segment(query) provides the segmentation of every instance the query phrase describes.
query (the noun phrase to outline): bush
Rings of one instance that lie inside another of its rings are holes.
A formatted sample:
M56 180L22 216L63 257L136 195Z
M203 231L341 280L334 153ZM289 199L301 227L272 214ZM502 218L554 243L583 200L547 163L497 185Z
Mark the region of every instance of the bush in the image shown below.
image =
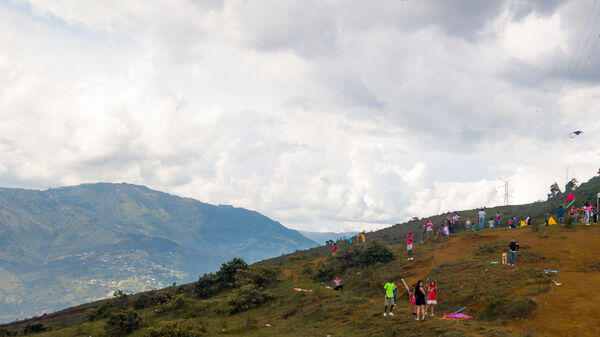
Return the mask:
M252 284L247 284L233 291L216 309L217 312L229 315L249 310L269 301L276 297L273 294Z
M141 323L141 317L134 311L128 310L124 310L116 313L111 314L108 319L105 325L105 330L109 336L114 337L118 337L125 336L137 329L138 329Z
M43 324L39 323L34 323L36 324L28 324L23 328L23 332L21 332L25 335L38 333L43 332L48 330Z
M197 322L188 319L184 320L165 321L157 324L158 325L145 329L143 336L148 337L196 337L205 336L207 331L206 322L202 320Z
M191 305L191 302L184 294L178 295L169 302L157 305L156 312L160 313L173 312L186 309Z
M393 254L391 250L385 245L377 241L373 241L366 250L362 251L361 257L363 264L368 265L379 263L385 263L389 262L393 260Z
M233 258L230 262L224 263L216 274L217 279L220 287L225 288L235 288L235 275L240 271L249 268L245 261L239 258Z
M258 287L263 288L273 283L277 280L277 276L280 270L270 267L253 267L239 271L236 275L236 280L239 285L252 284Z
M218 281L216 275L212 274L205 274L201 276L195 285L195 292L200 299L208 298L212 296L218 292Z
M113 303L109 301L110 302L106 302L96 309L88 313L87 317L89 321L92 321L109 317L115 310Z
M150 306L151 304L150 298L148 295L144 294L140 294L136 299L133 304L134 309L139 310L143 309Z
M533 300L520 298L518 299L498 299L491 302L485 307L483 311L479 313L478 318L491 321L496 320L508 320L518 318L524 318L530 315L535 309L537 305Z

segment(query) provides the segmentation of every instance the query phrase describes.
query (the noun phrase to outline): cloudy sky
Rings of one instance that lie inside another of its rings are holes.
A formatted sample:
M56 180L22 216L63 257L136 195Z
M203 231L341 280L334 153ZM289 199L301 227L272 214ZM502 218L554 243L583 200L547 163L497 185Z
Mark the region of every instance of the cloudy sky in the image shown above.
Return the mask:
M505 178L510 181L511 204L542 200L555 180L564 187L566 172L584 182L600 168L600 0L578 1L382 0L377 2L330 0L168 0L94 1L42 0L0 0L0 186L42 189L100 181L133 183L211 203L236 205L260 211L292 228L341 231L380 228L416 216L503 203ZM586 133L572 140L567 135L578 128Z

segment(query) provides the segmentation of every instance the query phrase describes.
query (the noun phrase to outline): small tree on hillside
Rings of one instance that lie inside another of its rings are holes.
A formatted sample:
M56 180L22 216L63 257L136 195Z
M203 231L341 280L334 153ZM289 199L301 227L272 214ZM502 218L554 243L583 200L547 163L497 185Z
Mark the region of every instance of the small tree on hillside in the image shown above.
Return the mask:
M547 195L549 200L550 199L557 197L561 192L561 191L557 183L555 181L550 187L550 193Z
M235 277L238 271L241 270L247 269L248 267L247 263L243 259L239 258L234 258L229 262L223 263L220 269L216 274L218 281L222 287L229 288L233 288L235 285Z
M566 184L565 188L565 192L568 191L573 191L579 186L579 182L578 182L577 178L573 178Z

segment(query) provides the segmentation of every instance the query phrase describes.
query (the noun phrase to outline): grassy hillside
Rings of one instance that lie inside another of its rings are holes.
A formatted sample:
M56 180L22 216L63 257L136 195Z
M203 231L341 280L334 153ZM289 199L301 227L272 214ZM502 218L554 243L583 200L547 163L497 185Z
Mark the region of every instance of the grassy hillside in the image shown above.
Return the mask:
M461 232L451 238L436 238L414 246L415 261L407 261L404 242L398 243L398 236L421 225L419 220L368 234L368 247L339 242L340 251L332 257L330 247L318 247L263 261L246 268L238 263L225 264L216 275L206 275L195 283L88 304L43 317L12 323L1 327L6 335L29 333L40 336L208 336L217 335L246 336L406 336L596 336L600 334L595 305L600 299L600 294L592 290L600 284L600 260L595 253L600 247L600 225L575 224L571 229L562 226L486 229L475 232ZM401 289L395 317L383 317L383 285L390 276L400 286L400 277L412 284L418 280L436 280L440 288L438 314L423 321L414 321L406 293ZM546 202L489 209L489 213L516 214L518 218L529 214L537 225L543 224L542 214L555 208L565 197ZM511 238L517 239L521 245L515 268L489 262L499 261ZM580 203L596 195L600 181L595 178L575 191ZM439 319L443 312L452 312L464 306L473 319L458 322ZM345 284L344 292L340 293L328 288L335 275L339 275ZM558 270L559 274L545 273L544 269ZM309 289L311 292L295 292L293 288ZM463 211L463 220L470 211ZM439 217L434 217L434 222L439 223Z
M600 231L598 227L577 225L574 229L551 227L535 232L530 228L485 230L473 233L464 232L448 240L438 240L415 246L415 261L406 261L404 245L372 245L371 253L360 247L342 247L337 257L313 258L304 253L279 267L252 266L247 270L237 269L233 278L226 279L236 268L223 268L222 273L205 278L200 282L89 304L44 317L3 326L5 334L41 330L36 336L117 336L118 327L135 326L130 336L209 336L213 335L250 336L312 336L317 335L348 336L516 336L597 335L600 331L595 315L595 305L600 295L588 289L600 283L600 260L591 253L599 248ZM414 321L407 296L401 291L395 317L383 317L383 284L389 276L397 282L403 276L410 285L419 279L436 279L440 289L438 314L423 322ZM507 243L514 236L521 244L516 268L488 263L499 259ZM439 319L442 312L451 312L463 307L475 319L456 322ZM340 275L345 285L344 293L339 293L327 288L334 274ZM365 260L364 256L379 256L388 249L394 254L391 260ZM308 293L293 291L295 287L313 290ZM557 269L559 274L545 273L542 269Z
M50 311L103 298L118 289L134 292L164 287L169 284L194 281L199 274L216 270L221 263L235 256L240 256L251 262L316 245L313 241L256 212L230 206L216 206L159 192L137 185L99 183L41 191L0 188L0 322Z

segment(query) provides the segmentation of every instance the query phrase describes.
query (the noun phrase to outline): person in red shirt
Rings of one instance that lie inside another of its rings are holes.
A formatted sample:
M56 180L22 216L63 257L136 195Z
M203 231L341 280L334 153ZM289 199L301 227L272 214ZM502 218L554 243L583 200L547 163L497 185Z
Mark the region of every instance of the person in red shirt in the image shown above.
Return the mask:
M336 244L334 243L333 245L332 254L335 254L337 252L338 248Z
M413 240L413 236L412 232L407 234L407 248L408 256L407 260L413 260L412 248Z
M426 314L428 310L431 306L431 316L434 316L434 308L436 304L437 306L437 288L436 283L433 279L430 283L428 290L427 301L427 306L425 312Z

